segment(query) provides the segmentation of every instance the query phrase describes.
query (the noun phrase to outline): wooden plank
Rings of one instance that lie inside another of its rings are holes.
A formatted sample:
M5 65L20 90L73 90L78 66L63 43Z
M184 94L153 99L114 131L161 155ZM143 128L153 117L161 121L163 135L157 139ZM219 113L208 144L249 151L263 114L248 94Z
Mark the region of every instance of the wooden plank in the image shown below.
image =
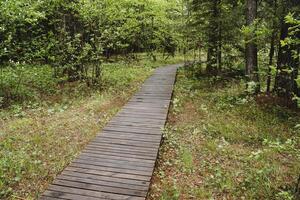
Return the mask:
M145 154L147 153L139 153L130 151L126 151L115 149L102 149L98 148L97 150L91 148L89 149L85 149L84 148L83 153L95 154L98 154L112 156L121 156L127 158L135 158L139 159L141 158L144 160L155 160L157 153Z
M154 103L158 104L162 103L163 105L171 103L170 102L170 101L166 99L166 100L161 99L147 98L133 98L127 103L150 103L154 104Z
M161 116L166 116L167 111L163 110L161 111L147 110L149 111L143 110L143 112L140 111L142 110L132 108L130 109L123 109L118 113L127 113L125 112L134 113L143 114Z
M149 119L155 119L164 120L166 119L166 115L164 114L155 114L149 113L143 112L145 113L130 111L122 111L116 115L117 118L124 117L147 117Z
M109 122L108 125L109 126L117 127L122 126L128 127L139 128L141 127L146 128L154 128L161 129L165 126L161 125L150 124L144 123L138 123L130 122L126 122L122 121L124 122Z
M77 158L60 174L43 194L39 199L51 200L55 199L74 200L80 199L85 200L107 199L116 200L145 200L148 191L158 152L162 137L162 132L167 116L171 98L177 65L175 65L156 69L152 76L146 80L144 84L140 89L113 119L106 125L101 134L99 134L88 144Z
M86 149L90 149L93 150L98 151L99 154L103 149L115 151L123 151L127 153L134 153L144 155L153 155L156 151L155 149L149 148L146 149L141 147L136 147L125 145L112 144L104 143L98 142L100 143L95 144L91 144L91 143L86 146Z
M155 159L155 158L157 155L158 150L154 150L150 152L141 152L138 150L131 150L119 148L106 148L96 147L98 148L92 147L88 147L82 152L92 152L97 154L101 154L101 153L109 155L118 154L120 154L120 156L129 157L131 157L135 156L135 158L142 158L150 160Z
M87 155L79 155L81 156L76 159L84 162L89 161L89 163L91 163L95 162L99 163L103 166L109 166L113 164L113 165L122 166L122 167L127 165L140 167L151 168L149 169L153 168L155 163L145 162L140 161L140 162L128 160L120 160L113 157L108 158L94 157L90 157Z
M88 143L87 148L92 148L97 149L98 147L101 148L106 147L104 148L111 149L115 149L127 151L134 152L139 152L147 154L152 154L152 153L157 151L151 147L132 146L131 145L121 144L114 143L102 142L97 142L93 141L89 144Z
M117 155L129 158L142 158L145 160L155 160L157 155L157 152L159 151L154 151L150 153L147 153L143 152L139 153L139 151L131 151L119 149L100 149L88 148L82 151L88 153L92 154L96 154L111 155Z
M124 109L131 109L131 108L135 109L139 109L140 111L149 110L153 112L158 112L160 111L164 113L167 112L166 109L168 107L167 105L157 106L153 106L149 105L146 107L144 105L134 104L129 105L131 104L124 106Z
M143 114L138 115L130 114L132 115L122 116L121 117L118 115L111 120L112 121L119 121L123 120L121 121L134 122L140 122L153 123L164 124L164 122L161 118L157 119L153 118L155 119L149 117L149 115Z
M158 105L154 103L150 103L138 102L140 103L135 102L131 103L131 102L127 104L125 108L137 108L145 110L160 110L165 111L165 109L170 105L168 104L164 104Z
M49 200L57 199L72 200L80 200L78 199L83 200L105 200L104 198L90 197L80 195L64 193L55 191L49 191L51 190L45 192L47 193L43 195L50 195L48 196L42 196L42 198L40 199ZM53 197L50 197L51 196Z
M139 186L147 188L149 183L148 181L138 180L127 178L114 177L105 175L90 174L85 172L80 172L74 171L64 170L62 174L60 175L66 176L82 178L87 179L103 181L125 184L129 186L135 185L133 186Z
M110 159L114 160L115 159L120 160L136 162L149 163L154 164L153 160L148 160L141 158L135 158L125 157L121 155L117 156L118 155L107 155L100 153L102 154L97 153L99 154L88 153L86 152L82 152L81 155L82 156L94 158Z
M47 194L47 196L60 197L65 198L68 194L79 195L81 196L80 199L83 199L83 197L96 197L102 199L125 200L129 200L127 199L136 200L140 200L144 198L138 197L131 197L127 195L114 194L114 193L101 192L90 190L85 189L75 188L64 186L54 185L50 185L49 188L50 191L54 191L51 193Z
M161 136L159 135L149 135L151 136L144 134L139 134L124 132L112 132L114 131L110 132L103 133L102 137L105 138L110 138L119 139L117 138L123 139L127 139L138 142L138 141L151 142L156 142L161 140ZM101 137L96 137L99 138Z
M111 131L126 132L140 134L157 135L161 135L162 129L160 128L139 128L133 127L129 128L128 126L121 126L115 127L117 126L110 126L108 125L102 130L107 131Z
M150 117L144 114L145 115L131 115L131 116L129 115L120 117L119 115L113 118L111 121L117 121L115 122L119 121L134 122L140 122L155 123L164 124L164 123L161 118L157 119L150 118Z
M116 188L129 189L135 191L147 191L148 189L149 188L145 185L139 185L129 184L126 182L124 183L116 182L109 180L103 181L105 180L99 179L93 179L85 177L80 177L64 175L63 175L56 177L56 180L73 181L73 182L86 183L95 185L99 186L112 187ZM58 185L60 185L56 182L53 183ZM101 190L104 191L106 190ZM103 178L102 176L101 178Z
M70 166L65 169L65 171L67 171L78 172L84 174L88 174L104 176L116 178L122 178L130 180L134 180L141 181L150 182L151 177L142 175L134 174L130 174L123 172L125 173L120 172L118 173L107 171L98 170L82 168L80 167L74 167Z
M155 134L153 138L148 136L149 135L145 135L139 134L141 135L128 133L127 134L122 133L110 132L112 133L107 133L102 135L102 138L110 139L114 139L129 140L137 142L159 142L161 141L161 137L159 135L158 138Z
M132 112L121 112L118 114L117 114L115 118L124 118L128 117L135 118L148 118L150 120L154 119L155 120L164 120L166 119L166 115L164 114L156 114L146 113L136 112L130 111Z
M147 141L151 141L151 139L156 141L157 140L161 139L161 135L159 134L154 134L156 135L150 134L152 135L147 134L126 132L114 131L103 131L101 135L97 137L128 137L129 137L133 140L146 139Z
M160 144L160 140L156 141L136 141L128 139L120 138L118 139L114 138L110 138L100 137L102 138L97 138L90 143L91 144L97 145L99 143L113 144L124 145L135 147L151 148L151 149L155 148Z
M113 167L114 166L109 167L107 166L93 165L93 163L85 163L81 162L81 163L74 161L69 165L72 167L77 167L87 169L97 170L100 171L104 171L118 173L128 174L135 175L147 176L151 176L152 173L148 170L148 171L143 170L143 171L139 169L133 169L119 168L119 166Z
M81 157L76 159L72 162L75 164L84 164L88 163L90 165L102 167L109 167L127 170L132 170L130 169L137 170L138 170L142 172L150 172L152 171L154 166L152 165L147 164L143 165L143 164L137 162L123 161L114 160L106 161L102 159L98 159L86 157Z
M101 192L116 194L126 195L131 196L139 196L141 197L146 196L147 191L138 190L134 190L130 188L122 188L114 186L108 186L97 184L96 185L97 181L93 181L91 180L86 182L82 181L79 181L83 179L76 178L78 179L67 180L61 179L59 178L55 180L53 184L56 186L63 186L70 187L76 189L76 188L81 189L94 191Z
M113 119L115 120L111 120L109 124L115 124L116 126L121 125L131 125L137 127L163 127L165 123L164 122L160 122L150 121L149 119L149 121L141 119L140 120L128 119L120 120L122 119Z

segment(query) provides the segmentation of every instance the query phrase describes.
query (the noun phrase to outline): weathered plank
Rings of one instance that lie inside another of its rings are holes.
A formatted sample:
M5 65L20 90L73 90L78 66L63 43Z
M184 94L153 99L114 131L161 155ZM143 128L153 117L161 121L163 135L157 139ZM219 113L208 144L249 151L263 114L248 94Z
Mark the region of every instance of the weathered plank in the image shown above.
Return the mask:
M156 69L152 76L148 78L140 89L115 117L106 126L85 148L77 158L60 174L43 194L40 199L50 200L57 199L73 200L77 199L88 200L104 199L121 200L143 200L146 198L154 168L162 135L162 130L165 124L172 94L173 86L178 65L174 65Z

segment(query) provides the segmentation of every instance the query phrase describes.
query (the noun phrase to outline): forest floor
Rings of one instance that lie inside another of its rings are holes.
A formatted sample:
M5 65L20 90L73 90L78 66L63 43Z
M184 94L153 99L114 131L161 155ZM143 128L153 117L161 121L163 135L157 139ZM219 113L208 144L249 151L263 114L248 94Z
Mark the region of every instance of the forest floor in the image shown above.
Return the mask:
M254 98L244 93L245 83L242 79L226 77L212 78L202 76L196 80L189 69L179 69L173 102L164 136L164 140L148 200L204 199L266 199L291 200L300 171L300 114L275 105L265 96ZM42 192L58 173L62 171L71 161L125 103L157 66L182 62L183 58L179 57L168 61L159 60L155 62L144 60L134 63L114 62L105 64L103 70L103 84L101 90L88 89L84 83L75 83L59 86L59 91L52 95L43 95L34 101L23 104L14 104L0 112L0 199L34 199ZM48 83L46 77L40 77L36 82L31 80L30 84L43 85L40 81L46 79L45 88Z
M163 65L183 62L183 57L177 57L172 59L166 60L161 59L155 62L148 59L126 64L122 61L104 64L103 69L103 84L101 90L95 90L87 88L84 83L77 82L60 86L59 91L52 95L45 95L32 102L28 102L21 104L15 104L6 109L0 110L0 199L35 199L42 192L58 173L62 171L70 162L83 148L102 128L111 118L126 102L130 97L139 87L144 80L150 75L154 68ZM36 81L31 78L31 85L37 85L41 86L40 81L46 81L45 89L48 82L51 82L51 73L45 74L42 68L43 77L38 77ZM25 88L31 90L33 87Z
M272 100L265 103L266 96L261 96L254 98L245 94L245 82L238 78L222 78L214 79L203 76L198 79L194 78L188 69L181 69L178 74L172 108L164 135L164 141L160 151L159 159L148 200L162 200L193 199L197 200L220 199L265 199L292 200L300 170L300 117L297 113L272 104Z

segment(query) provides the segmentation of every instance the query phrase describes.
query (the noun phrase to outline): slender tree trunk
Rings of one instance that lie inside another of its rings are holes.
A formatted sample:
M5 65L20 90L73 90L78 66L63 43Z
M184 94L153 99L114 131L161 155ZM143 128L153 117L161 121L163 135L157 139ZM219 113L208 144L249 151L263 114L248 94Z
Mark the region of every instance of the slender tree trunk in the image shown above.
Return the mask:
M270 47L269 58L269 62L267 78L267 87L266 92L269 93L271 92L271 87L272 77L272 73L271 75L273 65L274 61L273 63L275 52L275 42L277 34L277 30L274 28L271 38Z
M260 90L259 75L258 71L257 48L256 42L254 38L246 38L247 41L246 46L246 74L250 80L248 81L252 81L256 83L255 91L257 94ZM257 16L257 0L247 0L247 26L252 26Z
M198 48L199 58L199 63L202 64L202 48L200 44Z
M269 61L269 64L267 78L267 88L266 92L269 93L270 93L271 84L271 80L272 76L271 74L273 62L273 59L275 51L275 31L273 31L270 45Z
M207 71L208 73L213 75L217 75L218 71L218 43L219 45L218 38L218 34L214 33L219 30L219 21L218 23L219 17L219 8L220 0L214 0L213 3L212 8L213 12L211 17L210 19L210 23L208 31L209 31L208 36L208 42L207 61Z
M219 26L218 41L218 71L220 72L222 69L222 32L221 25L219 22Z
M267 78L267 87L266 92L269 93L270 93L271 89L272 74L271 73L272 69L273 61L275 50L275 40L277 33L277 27L274 20L273 21L272 29L273 28L271 39L270 45L269 60L269 64ZM273 16L276 17L277 13L277 0L275 0L273 1L273 5L274 11Z
M198 63L199 67L199 74L202 74L202 64L203 66L202 61L202 50L200 45L199 50L199 65Z

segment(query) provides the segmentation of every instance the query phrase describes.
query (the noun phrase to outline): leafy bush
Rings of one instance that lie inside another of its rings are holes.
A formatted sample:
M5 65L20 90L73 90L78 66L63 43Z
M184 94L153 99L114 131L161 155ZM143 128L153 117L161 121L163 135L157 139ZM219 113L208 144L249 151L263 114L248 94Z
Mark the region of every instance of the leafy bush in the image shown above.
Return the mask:
M55 93L58 81L59 80L53 77L53 71L51 67L47 66L33 66L22 64L13 65L3 68L2 67L0 78L0 96L2 100L2 106L8 105L13 102L18 102L20 103L26 100L32 100L36 99L41 95L47 95Z

